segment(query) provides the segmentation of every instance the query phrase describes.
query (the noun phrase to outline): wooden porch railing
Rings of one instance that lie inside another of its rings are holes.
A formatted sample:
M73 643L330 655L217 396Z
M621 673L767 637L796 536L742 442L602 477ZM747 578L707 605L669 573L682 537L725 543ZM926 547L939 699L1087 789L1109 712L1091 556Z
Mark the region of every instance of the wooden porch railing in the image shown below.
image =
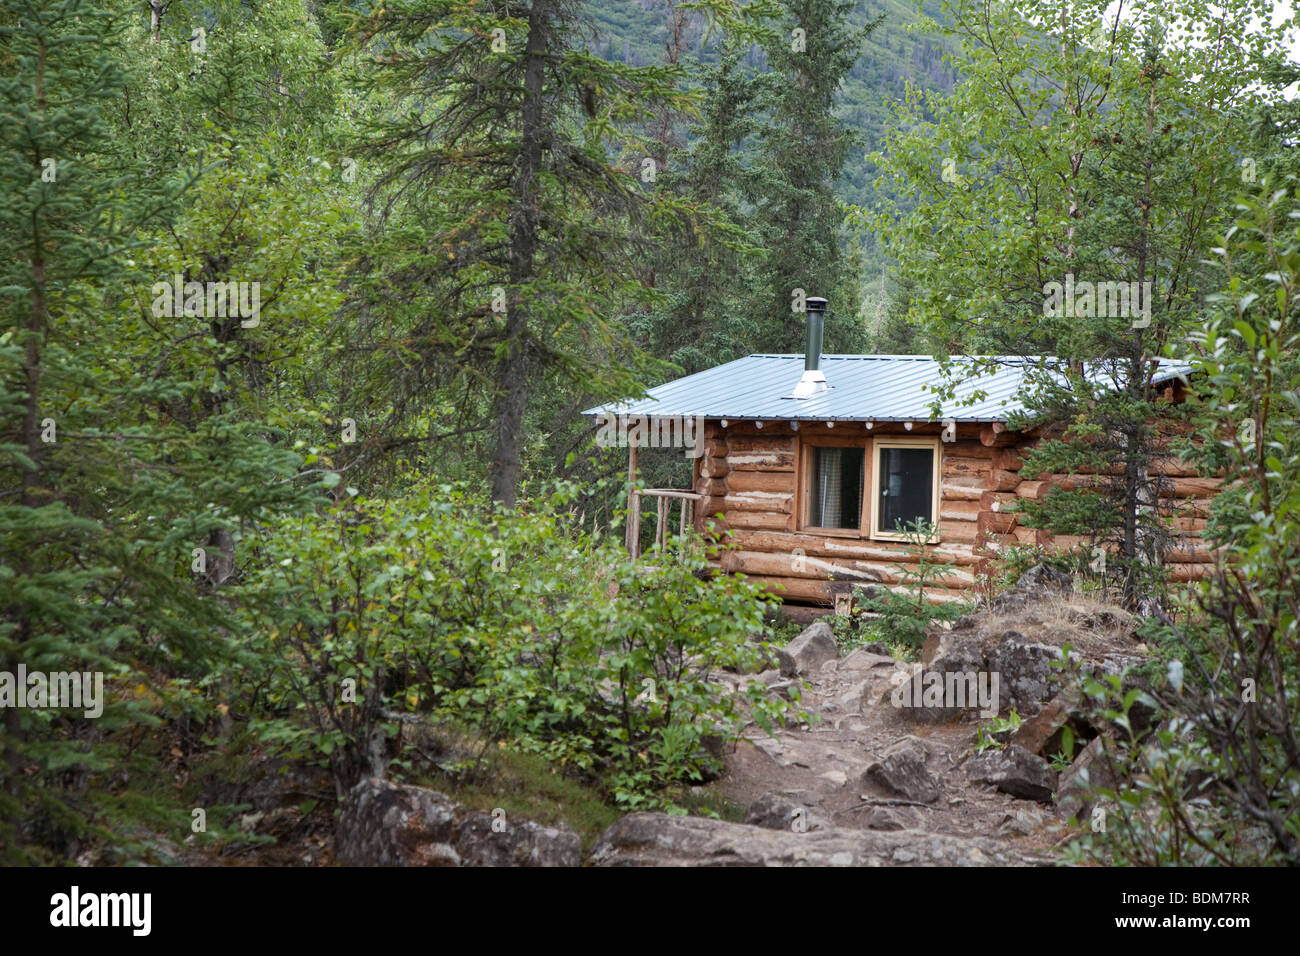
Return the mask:
M655 498L657 511L655 538L653 548L662 551L666 545L673 501L678 501L679 513L678 534L684 534L688 526L693 527L693 516L694 504L702 499L702 495L691 491L668 489L644 489L631 491L626 532L626 542L629 553L635 559L641 556L640 530L641 504L642 497Z

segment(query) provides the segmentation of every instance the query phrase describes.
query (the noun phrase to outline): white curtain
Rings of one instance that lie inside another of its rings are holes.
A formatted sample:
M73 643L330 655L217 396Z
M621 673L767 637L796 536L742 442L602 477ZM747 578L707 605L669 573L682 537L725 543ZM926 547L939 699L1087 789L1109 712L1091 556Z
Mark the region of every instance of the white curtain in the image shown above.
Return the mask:
M818 477L819 486L817 490L820 509L820 527L839 527L841 519L842 496L841 492L842 472L842 448L819 448L817 451L819 460Z

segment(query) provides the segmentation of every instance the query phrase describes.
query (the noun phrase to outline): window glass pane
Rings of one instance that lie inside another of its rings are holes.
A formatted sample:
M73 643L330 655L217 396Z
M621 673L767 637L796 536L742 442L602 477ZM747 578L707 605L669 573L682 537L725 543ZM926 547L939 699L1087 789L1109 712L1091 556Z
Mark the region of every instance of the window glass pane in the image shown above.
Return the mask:
M814 447L812 451L812 476L810 488L809 525L816 527L841 528L859 528L864 468L864 448Z
M898 532L900 528L918 520L933 521L933 480L934 454L931 448L887 448L880 448L879 469L878 530L882 532Z

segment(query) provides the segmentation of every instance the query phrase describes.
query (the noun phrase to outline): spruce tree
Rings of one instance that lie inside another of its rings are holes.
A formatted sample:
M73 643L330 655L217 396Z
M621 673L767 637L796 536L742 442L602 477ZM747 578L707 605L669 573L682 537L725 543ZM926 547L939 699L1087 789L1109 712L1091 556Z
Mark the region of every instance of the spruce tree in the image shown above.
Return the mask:
M241 319L163 314L154 285L172 278L157 245L159 235L174 236L194 174L156 164L158 154L113 134L133 91L141 108L144 64L134 10L77 1L21 0L3 28L0 153L0 234L9 253L0 266L0 396L7 407L0 439L0 548L6 557L0 579L0 671L99 673L104 679L103 713L6 707L0 844L16 860L67 859L88 839L113 833L120 861L142 853L147 831L188 835L188 810L129 790L144 758L126 743L126 729L156 726L176 708L205 721L220 702L192 693L230 654L231 615L216 586L239 576L233 553L242 529L269 516L310 505L320 486L297 478L301 458L278 443L277 427L242 408L233 393L247 367L238 341ZM224 326L239 331L219 342Z
M658 114L656 103L681 99L679 67L635 67L602 61L584 49L582 6L572 0L530 0L477 8L452 0L401 0L362 20L355 35L371 64L365 89L396 98L398 110L369 124L360 152L380 170L372 197L379 214L375 244L357 272L353 322L388 373L369 398L396 423L442 407L440 430L490 434L492 499L513 507L536 424L537 387L548 378L563 387L632 395L641 388L650 359L632 343L617 316L648 295L633 252L653 236L652 217L673 212L657 204L653 144L639 131Z
M757 235L765 252L760 285L751 309L763 318L763 333L754 350L800 352L804 344L804 317L795 310L794 289L829 298L831 311L841 319L827 324L826 351L863 351L867 340L858 317L860 276L852 275L841 247L843 214L833 189L857 137L836 114L836 95L856 62L863 42L881 22L878 18L859 28L849 21L856 4L843 0L782 0L780 25L763 43L767 64L759 104L768 123L758 136L756 159L748 181Z

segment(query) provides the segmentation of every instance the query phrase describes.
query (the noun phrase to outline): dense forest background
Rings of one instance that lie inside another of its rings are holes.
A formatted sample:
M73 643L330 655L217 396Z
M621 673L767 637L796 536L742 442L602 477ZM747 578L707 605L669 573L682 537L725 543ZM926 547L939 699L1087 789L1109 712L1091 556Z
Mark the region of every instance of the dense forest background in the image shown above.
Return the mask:
M1114 548L1113 585L1129 607L1147 601L1152 636L1201 681L1180 767L1244 783L1211 810L1213 835L1162 803L1170 828L1190 828L1202 844L1265 817L1276 837L1264 857L1296 859L1297 379L1293 302L1300 264L1295 226L1293 67L1266 4L1135 4L1120 18L1103 2L733 0L377 0L373 3L294 0L9 0L0 14L0 409L0 673L89 671L106 675L102 715L6 703L0 771L0 853L13 862L176 861L175 844L216 848L241 839L232 782L271 766L311 768L328 782L303 805L325 818L363 775L474 775L407 749L413 720L516 755L536 788L581 786L599 810L690 806L692 787L718 771L710 741L736 733L740 705L682 662L751 667L770 604L741 576L701 574L700 539L632 562L621 545L626 459L597 446L581 410L753 352L802 350L802 294L830 300L825 351L1020 355L1044 371L1034 410L1066 427L1040 448L1042 470L1102 473L1122 461L1120 480L1055 496L1028 519ZM1158 404L1150 358L1189 359L1198 381L1180 434L1208 474L1242 475L1206 528L1230 562L1198 595L1171 592L1158 571L1162 512L1152 494ZM1153 285L1152 323L1046 314L1043 284L1069 274ZM690 459L646 455L645 483L683 487ZM1218 708L1250 679L1265 711L1248 725ZM798 705L752 691L748 716L766 722L798 717ZM1260 734L1264 747L1209 745Z

